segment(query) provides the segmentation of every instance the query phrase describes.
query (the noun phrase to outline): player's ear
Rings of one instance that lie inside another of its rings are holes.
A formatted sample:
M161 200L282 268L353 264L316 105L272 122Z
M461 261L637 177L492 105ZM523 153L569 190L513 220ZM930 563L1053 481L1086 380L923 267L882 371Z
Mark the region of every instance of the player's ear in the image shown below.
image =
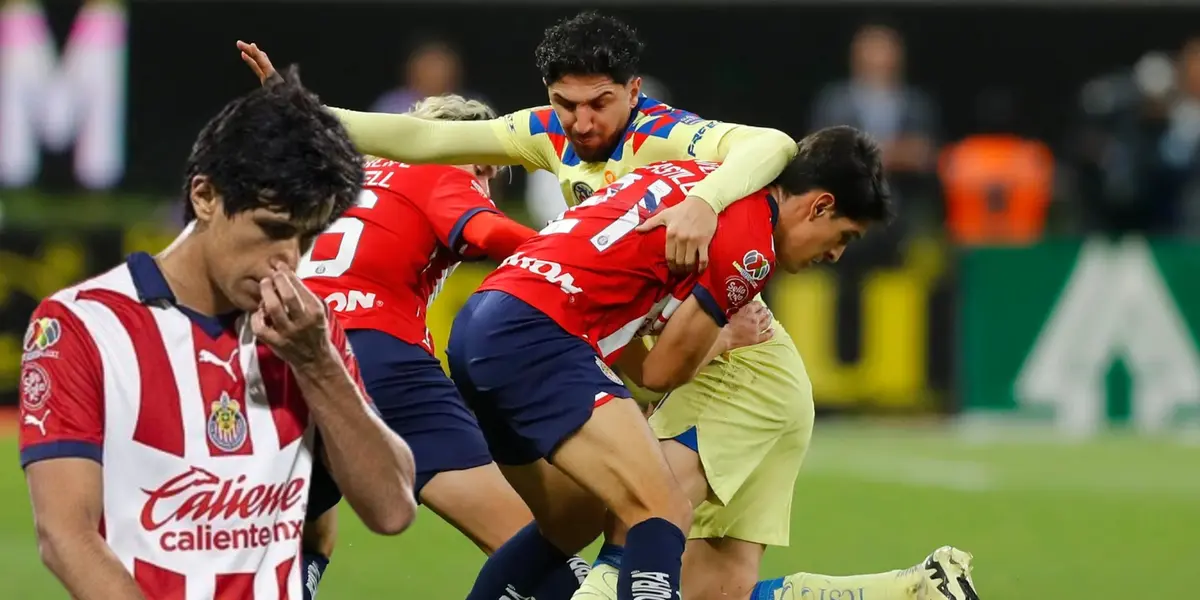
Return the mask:
M817 196L810 205L810 220L815 220L819 218L827 216L832 217L834 212L834 207L835 203L833 195L827 192L819 192Z
M220 196L212 182L206 175L197 175L192 177L189 186L189 198L197 219L201 223L206 223L211 221L221 206Z
M640 98L640 90L643 79L639 76L634 76L629 82L626 87L630 90L630 108L636 107L637 104Z

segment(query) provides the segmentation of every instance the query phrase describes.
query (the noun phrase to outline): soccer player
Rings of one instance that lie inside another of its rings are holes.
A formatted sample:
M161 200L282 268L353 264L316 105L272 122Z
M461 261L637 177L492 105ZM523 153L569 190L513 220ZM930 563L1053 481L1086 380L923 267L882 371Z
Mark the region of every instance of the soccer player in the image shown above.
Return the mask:
M672 274L668 269L662 230L640 233L635 228L658 209L675 205L719 165L700 161L671 161L637 169L550 223L489 276L456 317L447 350L452 376L478 417L496 461L506 466L518 491L540 519L539 506L566 502L543 479L550 463L604 501L615 519L630 525L617 585L619 599L674 598L679 593L681 560L692 511L635 401L608 365L618 361L629 342L642 335L660 335L653 349L639 360L620 362L651 389L670 390L692 379L715 354L725 350L719 336L730 315L753 301L775 271L776 263L792 272L820 259L833 259L871 224L887 219L888 211L877 148L852 128L819 131L800 143L800 152L775 183L724 210L710 250L711 264L703 273ZM468 600L495 598L485 568Z
M428 122L401 115L386 115L331 109L343 120L356 144L366 152L408 162L517 164L556 173L568 202L577 202L640 166L662 160L695 158L722 162L720 168L689 191L688 199L652 216L638 228L643 231L666 223L670 265L693 263L692 243L705 247L717 224L714 214L772 181L795 152L795 144L782 132L704 119L641 95L638 69L642 45L633 29L616 19L586 12L549 28L535 55L551 105L520 111L489 122ZM680 439L679 444L693 451L715 493L696 512L689 545L702 555L703 569L688 568L724 581L753 582L766 545L788 545L794 483L805 456L813 425L811 387L801 357L783 327L773 323L775 334L765 342L718 357L691 382L673 391L651 423L658 440ZM547 544L535 528L526 528L489 559L484 572L520 569ZM244 59L265 84L273 73L269 58L255 45L239 43ZM969 564L952 564L935 551L938 567L948 573L969 572ZM878 577L872 585L888 586Z
M293 272L311 240L352 204L363 178L361 158L341 128L291 71L278 86L256 90L228 104L200 133L187 164L182 196L191 223L169 248L155 257L140 252L105 274L58 292L40 304L28 329L22 367L20 457L28 482L42 559L74 599L300 599L300 538L314 470L326 467L366 526L379 534L403 532L415 516L413 458L405 443L374 414L358 380L358 368L341 328Z
M366 161L364 187L353 207L316 240L297 271L308 287L327 302L337 315L358 358L366 389L385 422L411 446L417 467L414 491L419 501L447 520L489 555L533 520L531 513L492 460L479 426L434 355L434 342L426 326L426 310L461 260L487 257L499 262L537 232L503 216L488 198L488 183L497 170L488 165L416 166L371 157ZM452 95L424 98L407 114L423 120L486 121L497 116L487 105ZM575 569L587 573L587 561L556 556L561 566L549 580L533 590L513 590L522 596L533 594L540 600L567 600L581 583ZM594 538L603 514L598 505L592 520L573 519L553 529L572 533L558 545L582 548ZM307 559L318 580L329 559L326 552L312 551Z

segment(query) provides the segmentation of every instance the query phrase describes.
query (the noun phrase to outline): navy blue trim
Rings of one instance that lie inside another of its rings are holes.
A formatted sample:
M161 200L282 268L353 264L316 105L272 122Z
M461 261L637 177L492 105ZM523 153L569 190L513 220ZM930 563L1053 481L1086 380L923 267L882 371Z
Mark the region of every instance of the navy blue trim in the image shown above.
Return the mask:
M721 308L710 292L698 283L692 290L692 295L696 297L701 306L713 319L719 327L724 327L728 321L723 310Z
M777 226L779 220L780 210L778 202L769 192L766 197L771 213L771 222L773 228Z
M144 252L137 252L128 256L127 262L139 299L144 303L150 303L165 301L171 304L176 304L176 299L167 281L152 256Z
M234 325L239 315L237 312L221 315L211 316L202 314L190 308L178 305L177 300L160 268L152 256L144 252L130 254L126 261L140 301L144 304L165 303L175 306L212 338L217 338Z
M698 435L696 427L692 427L672 439L690 449L694 452L699 453L698 446Z
M481 213L486 212L498 213L498 210L486 207L475 207L466 211L456 220L449 233L448 240L448 245L451 250L457 254L462 255L466 254L468 249L466 243L461 239L466 226L470 219Z
M98 463L103 464L103 449L101 444L75 440L60 440L31 445L20 451L20 462L23 469L32 463L50 459L65 458L84 458L93 460Z

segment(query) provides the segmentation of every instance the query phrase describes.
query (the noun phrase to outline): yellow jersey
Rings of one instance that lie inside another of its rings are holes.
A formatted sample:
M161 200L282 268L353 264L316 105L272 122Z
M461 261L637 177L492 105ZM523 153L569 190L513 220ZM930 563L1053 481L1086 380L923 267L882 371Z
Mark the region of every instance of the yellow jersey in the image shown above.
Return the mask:
M704 199L716 212L770 184L796 153L796 143L780 131L708 120L642 95L631 116L622 139L606 162L583 162L574 151L554 110L548 106L521 110L490 121L432 121L404 115L369 113L333 109L362 153L408 163L474 164L521 165L530 170L544 170L556 174L568 203L574 204L638 167L665 160L699 159L723 163L718 169L692 190L691 195Z

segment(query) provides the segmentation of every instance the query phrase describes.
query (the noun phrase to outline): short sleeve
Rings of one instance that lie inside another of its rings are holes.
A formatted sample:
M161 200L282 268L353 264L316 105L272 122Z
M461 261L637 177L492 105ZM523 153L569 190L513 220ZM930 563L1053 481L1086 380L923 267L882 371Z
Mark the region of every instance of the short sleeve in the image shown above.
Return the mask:
M521 110L491 121L494 133L502 142L509 157L520 162L529 171L543 170L556 173L567 143L565 134L559 119L550 106Z
M769 215L753 210L755 202L742 202L740 210L735 204L723 214L717 232L709 249L709 267L699 276L697 285L691 290L701 305L719 325L724 326L731 315L749 303L762 292L774 269L773 228Z
M35 312L24 337L22 364L19 385L19 447L22 468L41 460L72 457L85 458L101 462L104 430L104 391L103 368L98 347L83 322L66 306L57 300L45 300Z
M456 168L448 168L446 174L441 177L433 187L428 200L424 205L424 212L441 243L456 253L462 255L468 254L468 245L463 238L463 232L468 221L482 212L498 212L483 186L470 173Z

